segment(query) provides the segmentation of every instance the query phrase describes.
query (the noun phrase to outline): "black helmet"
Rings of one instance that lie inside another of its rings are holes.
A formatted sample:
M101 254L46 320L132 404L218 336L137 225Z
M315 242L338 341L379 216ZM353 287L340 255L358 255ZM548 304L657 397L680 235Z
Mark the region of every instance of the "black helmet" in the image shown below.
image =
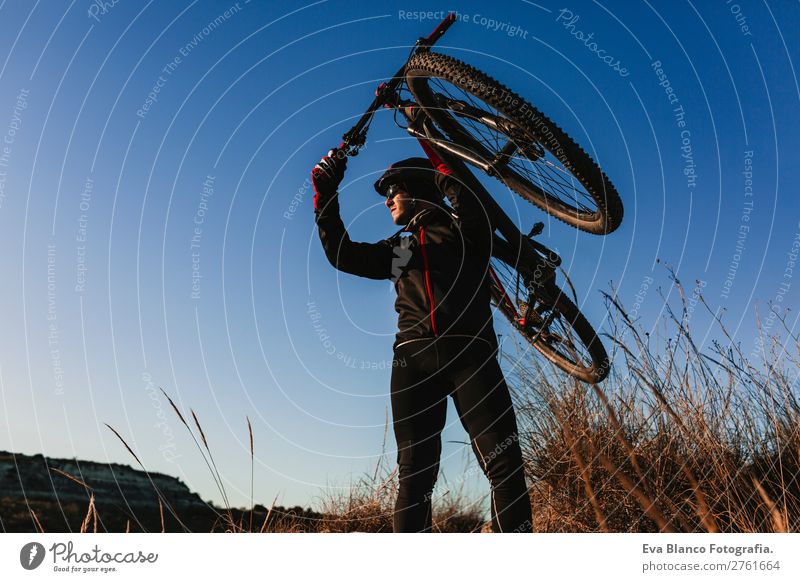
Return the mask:
M382 196L386 196L390 185L398 183L404 183L412 195L417 198L439 199L441 195L434 181L435 171L429 159L422 157L412 157L393 163L374 184L375 190Z

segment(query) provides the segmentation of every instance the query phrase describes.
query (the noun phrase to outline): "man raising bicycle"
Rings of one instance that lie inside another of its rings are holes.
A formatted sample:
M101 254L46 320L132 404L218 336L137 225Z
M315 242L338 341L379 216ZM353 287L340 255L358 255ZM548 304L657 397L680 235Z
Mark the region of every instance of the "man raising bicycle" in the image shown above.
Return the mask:
M315 217L323 249L330 263L341 271L368 278L394 280L399 331L396 336L391 381L391 401L399 477L399 489L393 519L394 532L432 531L432 493L438 474L441 451L441 433L445 425L447 395L451 396L481 468L490 481L492 530L496 532L532 532L532 518L513 406L496 354L498 347L493 327L487 272L491 253L493 226L478 198L456 178L428 145L421 141L429 158L410 158L391 165L375 184L396 225L404 226L398 233L377 243L352 242L340 217L337 189L345 174L347 158L342 150L331 150L312 171ZM444 205L445 195L456 215Z

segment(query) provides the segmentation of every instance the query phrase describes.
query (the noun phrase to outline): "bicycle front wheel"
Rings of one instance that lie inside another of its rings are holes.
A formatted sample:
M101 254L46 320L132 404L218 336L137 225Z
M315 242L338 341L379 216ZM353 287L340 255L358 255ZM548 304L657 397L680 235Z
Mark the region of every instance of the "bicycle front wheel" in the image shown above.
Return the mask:
M591 325L570 298L553 283L538 288L534 283L535 274L531 269L518 265L518 258L508 242L496 238L489 272L492 301L513 327L546 358L558 367L574 377L585 382L598 383L606 378L610 370L610 363L606 350Z
M485 73L452 57L423 50L411 57L406 66L406 81L415 99L439 128L454 142L466 148L490 165L489 173L526 199L552 216L581 230L596 234L607 234L619 227L623 217L623 205L615 187L590 156L553 122L527 101Z

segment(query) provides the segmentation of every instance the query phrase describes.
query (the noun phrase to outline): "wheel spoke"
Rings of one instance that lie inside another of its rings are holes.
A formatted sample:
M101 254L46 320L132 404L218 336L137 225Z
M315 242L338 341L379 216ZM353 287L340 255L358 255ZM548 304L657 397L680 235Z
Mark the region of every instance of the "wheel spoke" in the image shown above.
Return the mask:
M457 116L459 124L474 142L478 143L490 153L489 161L499 168L509 168L521 178L537 186L549 196L577 209L579 213L592 214L598 210L591 195L585 188L559 160L547 152L545 156L533 160L525 154L523 148L536 143L532 138L526 143L520 143L521 137L497 130L478 119L474 114L451 111L447 114ZM477 99L474 95L438 78L431 78L429 82L432 89L442 98L465 103L491 118L501 120L506 123L512 123L505 116L489 104Z
M530 340L544 345L562 359L568 361L577 366L590 367L592 363L591 353L576 336L571 324L557 307L546 307L528 295L526 279L519 271L500 259L492 258L491 265L494 273L501 287L493 284L497 298L496 302L499 309L509 320L512 326ZM527 319L524 327L516 319L516 315ZM507 306L507 301L511 302L511 307Z
M496 169L501 166L507 166L514 158L513 154L518 150L517 146L513 140L509 139L507 142L491 162L491 166Z

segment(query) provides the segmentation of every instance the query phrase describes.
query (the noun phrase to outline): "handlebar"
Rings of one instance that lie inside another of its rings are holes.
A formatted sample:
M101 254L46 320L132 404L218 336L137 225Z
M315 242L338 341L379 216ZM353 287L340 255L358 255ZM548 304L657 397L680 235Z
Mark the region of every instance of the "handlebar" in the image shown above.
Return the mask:
M357 155L359 149L365 142L368 125L373 115L386 101L388 96L393 95L404 80L406 63L392 76L390 81L381 84L376 91L375 97L367 110L353 127L342 136L342 142L340 146L351 156ZM456 20L456 14L452 12L447 15L427 37L421 38L416 42L412 55L421 50L426 50L438 41Z

